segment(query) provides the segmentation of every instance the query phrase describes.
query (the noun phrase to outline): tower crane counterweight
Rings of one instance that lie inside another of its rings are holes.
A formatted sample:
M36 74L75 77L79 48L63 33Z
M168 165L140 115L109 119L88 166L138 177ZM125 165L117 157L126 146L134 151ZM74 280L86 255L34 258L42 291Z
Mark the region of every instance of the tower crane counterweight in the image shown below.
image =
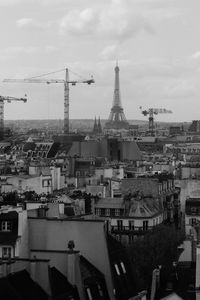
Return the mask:
M171 110L168 110L164 108L150 108L146 110L143 110L141 106L140 107L141 113L145 116L149 115L149 129L151 136L154 136L155 134L155 128L154 119L154 115L161 114L173 113L172 112Z
M13 101L20 101L27 102L27 98L19 98L7 96L1 96L0 94L0 140L3 140L4 136L4 103L6 100L9 104L10 103Z

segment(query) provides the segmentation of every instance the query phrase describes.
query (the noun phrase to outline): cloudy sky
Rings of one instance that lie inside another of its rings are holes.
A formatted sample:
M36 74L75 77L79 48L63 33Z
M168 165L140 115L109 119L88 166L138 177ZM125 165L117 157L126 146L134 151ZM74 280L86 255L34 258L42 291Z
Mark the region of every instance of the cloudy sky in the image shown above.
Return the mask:
M75 87L70 87L70 118L94 118L95 115L104 118L108 117L112 103L113 93L114 69L117 58L119 62L122 103L127 119L146 119L140 114L139 105L144 108L157 107L171 109L173 114L156 116L158 120L171 121L189 121L200 118L200 20L199 16L200 6L200 0L0 0L0 18L1 22L0 31L1 40L0 47L0 78L26 78L66 68L70 68L70 79L89 78L92 74L96 82L90 86L81 83ZM5 105L5 119L40 119L63 118L63 84L10 84L0 83L1 95L7 95L21 97L26 93L28 97L28 103L13 103ZM50 75L48 78L64 78L64 72Z

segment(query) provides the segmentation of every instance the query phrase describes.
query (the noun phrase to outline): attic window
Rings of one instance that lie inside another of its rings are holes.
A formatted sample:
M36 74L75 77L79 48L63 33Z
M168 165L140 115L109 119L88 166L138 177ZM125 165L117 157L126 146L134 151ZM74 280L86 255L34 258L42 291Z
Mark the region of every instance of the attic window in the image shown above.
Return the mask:
M120 264L124 274L126 274L126 270L123 262L120 263Z
M87 288L86 291L87 291L88 299L91 300L93 299L92 296L90 289L91 288Z
M103 292L101 287L100 284L97 284L98 289L100 297L103 297Z
M11 247L2 247L2 258L7 259L7 258L11 258L11 250L12 252Z
M3 232L8 231L6 232L11 231L12 227L12 222L8 221L2 221L1 224L1 231L5 231Z
M120 276L120 271L117 264L113 265L115 266L115 269L118 276Z
M120 216L120 209L115 209L115 216Z

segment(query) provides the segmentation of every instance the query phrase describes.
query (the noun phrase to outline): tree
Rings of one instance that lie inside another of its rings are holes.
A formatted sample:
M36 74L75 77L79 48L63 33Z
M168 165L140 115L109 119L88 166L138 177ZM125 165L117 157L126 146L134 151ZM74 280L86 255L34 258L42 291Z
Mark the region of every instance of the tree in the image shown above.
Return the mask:
M178 252L177 248L183 240L184 236L180 230L178 232L174 227L167 225L159 225L154 229L148 232L145 236L134 241L132 245L126 246L133 266L134 272L137 277L138 285L143 289L148 289L151 283L152 271L160 265L165 266L166 270L169 269L172 264L172 262L177 260L178 256Z

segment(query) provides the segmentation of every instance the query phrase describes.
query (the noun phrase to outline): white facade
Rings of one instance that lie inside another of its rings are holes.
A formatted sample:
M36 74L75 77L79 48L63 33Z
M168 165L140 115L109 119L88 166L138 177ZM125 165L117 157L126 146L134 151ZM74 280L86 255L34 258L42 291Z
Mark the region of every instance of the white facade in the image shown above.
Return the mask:
M12 185L11 191L25 192L26 191L34 191L39 194L46 193L44 194L50 193L53 191L52 186L52 180L51 176L47 175L47 176L42 175L40 176L34 176L27 175L23 176L14 176L7 179L7 184Z
M158 225L162 223L163 221L163 214L161 214L155 217L149 218L129 218L119 218L121 217L115 218L111 218L110 221L111 228L114 227L118 226L120 220L121 222L122 220L122 226L125 227L125 231L127 227L127 231L128 230L131 223L132 228L134 225L134 230L139 230L143 228L143 222L146 221L148 222L148 227L153 227Z
M185 215L185 229L186 235L194 235L192 234L196 235L196 230L194 228L195 224L199 222L200 222L200 215Z
M5 225L4 231L7 231L8 235L8 243L2 243L2 245L0 241L0 258L3 257L4 259L12 257L28 257L29 252L28 239L28 232L27 211L23 210L22 207L18 207L17 209L13 208L9 207L11 208L1 210L0 213L8 213L12 211L16 211L18 215L18 228L15 245L13 242L9 244L9 236L10 232L12 235L12 227L8 229L8 223L13 221L12 220L6 221L0 220L1 225L1 229L0 229L2 232L2 221L6 225L7 222L7 228Z

